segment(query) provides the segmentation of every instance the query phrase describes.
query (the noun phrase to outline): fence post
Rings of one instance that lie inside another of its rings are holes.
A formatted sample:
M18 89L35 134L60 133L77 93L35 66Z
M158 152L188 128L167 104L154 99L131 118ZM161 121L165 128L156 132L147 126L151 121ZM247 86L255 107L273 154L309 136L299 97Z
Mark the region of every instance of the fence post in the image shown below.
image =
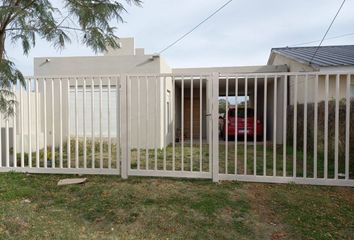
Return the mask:
M213 182L219 182L219 128L218 124L219 112L219 98L218 100L219 94L219 74L217 73L213 73L212 76L211 80L212 92L212 124L212 174Z
M121 117L121 143L122 151L120 171L122 179L128 179L128 164L129 152L128 154L129 149L128 134L129 134L128 129L129 131L128 124L128 113L129 115L128 108L128 77L125 75L121 75L120 78L120 86L116 86L121 88L120 89L120 95L119 93L120 102L118 98L117 99L117 104L121 104L119 109L121 113L120 115Z

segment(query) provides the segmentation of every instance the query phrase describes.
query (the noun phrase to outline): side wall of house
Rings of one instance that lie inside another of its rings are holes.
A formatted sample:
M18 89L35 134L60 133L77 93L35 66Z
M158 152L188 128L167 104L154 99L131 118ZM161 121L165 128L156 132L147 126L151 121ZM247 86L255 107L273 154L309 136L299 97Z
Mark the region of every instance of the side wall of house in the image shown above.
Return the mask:
M0 146L1 150L1 157L3 166L4 166L6 157L6 126L8 123L9 133L9 148L12 148L14 145L14 116L16 121L15 123L16 129L16 148L18 152L23 148L24 152L29 152L29 139L31 136L31 151L36 151L36 139L37 135L36 131L37 123L39 128L38 135L38 142L39 148L43 148L44 144L43 140L42 119L39 117L38 121L36 121L36 109L35 105L36 97L35 93L31 91L29 94L27 90L22 90L22 100L20 90L16 90L15 93L16 99L18 103L15 107L15 113L13 117L6 118L0 113L0 132L2 141ZM38 111L40 117L40 110L43 106L41 101L38 101ZM23 135L23 146L21 146L21 132ZM40 93L38 95L38 99L42 99ZM10 153L10 160L12 163L12 158ZM22 118L23 120L22 125L20 119ZM21 107L24 109L21 112Z
M74 112L75 107L73 103L68 100L68 93L67 76L70 76L70 90L73 94L75 83L75 75L77 77L78 87L82 89L83 83L83 78L79 76L88 76L86 94L88 98L91 96L91 76L120 75L124 76L129 75L144 74L148 75L171 71L165 63L161 63L160 58L154 58L150 55L140 55L138 56L110 56L88 57L50 58L48 62L45 58L35 58L35 77L42 77L48 76L46 87L47 98L46 102L47 106L47 134L48 144L51 144L52 134L52 116L51 111L52 107L51 90L51 76L57 76L53 79L54 83L54 128L55 144L58 145L60 140L59 107L59 79L62 78L62 102L63 120L62 125L63 133L62 138L65 140L68 134L68 124L69 112ZM130 135L132 149L136 147L139 139L139 146L153 148L156 141L158 147L163 147L163 128L162 123L163 105L162 78L154 87L154 78L146 78L149 83L149 92L146 91L147 87L145 78L140 78L140 110L139 114L141 126L141 129L137 129L138 122L137 119L138 114L137 93L137 77L128 77L129 81L129 88L131 95L131 110ZM43 92L43 81L39 80L39 90L42 94ZM96 92L99 85L99 81L96 77L94 81ZM156 96L158 103L157 113L154 108L154 103ZM111 85L114 90L116 81L112 77ZM103 87L107 86L107 78L103 77ZM153 119L156 115L158 120L155 127ZM113 138L116 134L116 129L110 133ZM171 90L171 84L167 81L167 89ZM70 135L75 137L75 131L71 130ZM73 121L70 121L70 129L73 129ZM91 126L89 123L92 119L86 119L88 125ZM83 116L79 116L81 125ZM78 110L82 111L81 103ZM43 94L41 95L41 103L43 100ZM98 95L94 99L98 102ZM44 117L41 112L42 122ZM156 140L151 138L156 135ZM90 106L88 99L86 104ZM148 114L145 113L148 108L149 110ZM116 93L112 91L112 96ZM82 91L78 93L82 95ZM148 125L144 124L148 121ZM155 135L152 131L156 131ZM81 131L78 135L82 135ZM112 115L116 114L113 111ZM146 129L150 130L147 133ZM69 118L72 120L73 116Z
M272 64L275 65L279 65L286 64L289 68L289 72L304 72L304 76L298 76L298 78L292 77L289 78L288 87L288 104L293 105L294 103L295 83L297 83L297 103L302 104L305 102L305 93L307 93L307 102L312 104L315 100L315 76L309 76L306 84L306 72L316 72L317 70L307 65L278 54L275 54ZM284 85L284 81L279 81L277 91L278 103L276 124L277 128L277 143L282 143L283 127L283 109ZM274 118L272 113L274 109L273 103L274 89L274 85L271 85L268 98L269 100L268 106L271 110L268 112L267 117L270 125L268 125L269 129L273 130ZM324 101L326 92L325 89L325 76L319 76L318 89L318 95L317 97L318 101ZM336 95L336 76L332 74L329 78L329 91L328 100L335 99ZM346 94L346 83L347 75L340 75L339 96L340 99L345 98ZM354 67L347 67L346 70L354 71ZM354 84L354 76L351 74L351 83ZM272 133L269 134L270 138L273 139ZM335 72L335 69L331 68L331 72ZM344 69L338 69L339 71Z
M315 76L309 76L306 88L305 84L305 75L303 76L299 76L297 80L297 97L298 103L304 103L306 89L307 91L307 100L310 104L310 102L314 102L315 98L314 90L315 88ZM315 72L319 70L311 67L306 64L302 63L278 54L275 54L274 59L272 63L274 65L279 65L284 64L288 65L290 72L304 72L304 74L307 72ZM318 100L322 102L325 98L325 77L321 75L319 79L318 90ZM335 98L336 94L336 78L333 74L329 79L329 99ZM340 89L339 93L340 99L344 98L346 93L346 76L341 74L340 79ZM289 98L289 102L291 105L294 104L294 87L296 80L293 76L289 80L289 91L290 93ZM348 71L354 71L354 66L350 67L350 66L344 69L339 67L337 68L330 68L331 72L347 70ZM319 72L325 72L326 68L321 68ZM354 82L353 76L351 77L352 84Z

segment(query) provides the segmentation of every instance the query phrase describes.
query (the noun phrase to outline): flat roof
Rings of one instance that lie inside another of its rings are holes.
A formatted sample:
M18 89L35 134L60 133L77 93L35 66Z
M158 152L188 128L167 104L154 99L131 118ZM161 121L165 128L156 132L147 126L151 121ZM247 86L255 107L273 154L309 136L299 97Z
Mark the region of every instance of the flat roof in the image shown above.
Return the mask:
M218 72L216 73L262 73L283 72L288 72L288 67L285 65L262 65L260 66L243 66L221 67L211 67L189 68L174 68L172 69L172 73L177 74L196 74L200 73L201 74Z

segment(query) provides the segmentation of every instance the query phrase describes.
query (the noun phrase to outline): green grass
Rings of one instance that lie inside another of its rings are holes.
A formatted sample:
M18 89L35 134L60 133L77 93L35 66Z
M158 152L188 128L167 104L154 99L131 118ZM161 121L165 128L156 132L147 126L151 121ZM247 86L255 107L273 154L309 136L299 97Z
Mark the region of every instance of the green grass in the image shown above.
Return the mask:
M86 142L86 168L92 168L93 164L95 168L101 168L101 163L100 159L101 153L100 154L101 145L100 140L96 139L94 143L94 151L92 151L92 142L89 138ZM54 150L54 157L51 146L47 146L47 167L60 167L60 148L56 147ZM102 168L109 168L108 149L108 141L103 139L102 142ZM78 139L78 153L79 159L77 163L79 168L85 168L84 157L84 142L82 139ZM76 143L75 139L71 139L70 144L70 166L75 168L76 164ZM117 145L112 139L111 146L111 162L110 166L115 169L117 165ZM68 157L68 146L67 142L63 142L63 148L62 152L63 158L63 167L67 168L69 164ZM44 149L40 149L39 154L39 167L44 167ZM31 161L33 167L37 167L36 156L36 152L32 152ZM30 161L28 153L24 153L24 165L28 166ZM17 165L20 166L21 164L21 153L17 153ZM92 161L92 156L94 156L94 161ZM54 163L53 160L53 156L54 158Z
M209 147L206 143L202 145L202 155L198 144L193 144L192 149L188 142L183 149L183 162L182 159L182 144L176 144L174 155L174 164L173 163L173 148L170 144L166 149L166 161L164 164L164 149L157 149L155 159L155 151L152 149L131 149L131 168L150 169L167 170L172 170L174 165L177 171L181 170L188 171L209 171ZM237 144L237 156L234 142L229 142L227 151L225 142L219 145L219 173L235 174L236 170L238 174L243 174L246 167L246 174L250 175L254 174L254 159L256 159L256 171L257 175L263 175L264 165L263 150L263 143L256 144L256 151L254 156L254 145L249 141L245 152L243 142ZM273 176L274 167L276 176L283 176L283 145L276 145L275 152L275 168L274 165L274 151L273 144L267 143L265 152L266 160L265 170L267 176ZM293 176L293 158L294 152L292 146L286 146L286 165L285 170L286 176ZM296 155L296 177L304 177L304 170L303 166L305 165L303 152L297 150ZM314 177L314 164L313 153L309 152L307 154L306 168L307 177ZM317 176L323 179L324 173L324 159L323 154L318 153L317 168ZM334 161L328 161L328 178L334 178ZM339 173L344 173L344 160L340 158L339 165ZM350 167L350 178L354 177L353 171L354 167ZM350 164L354 166L354 158ZM235 168L235 162L237 165L237 171ZM246 152L246 163L245 160L245 154ZM202 160L200 161L200 155Z
M273 202L272 209L287 221L289 228L294 230L289 237L303 236L309 239L354 239L354 196L353 189L343 189L339 191L330 187L324 187L304 186L300 188L294 185L278 186L271 193L271 197Z
M113 176L88 176L88 181L83 185L56 186L58 180L73 176L55 175L36 175L13 173L0 174L0 239L352 239L354 230L354 193L352 188L305 186L291 184L287 185L258 184L231 182L213 183L207 180L185 180L146 178L130 178L126 180Z
M183 145L183 162L182 159L182 145L176 142L174 153L172 144L163 149L147 149L143 148L137 149L131 149L131 169L168 170L200 171L209 172L209 144L202 144L202 148L198 143L191 146L189 142ZM222 173L234 174L236 170L238 174L243 174L246 168L246 174L254 175L254 159L256 159L256 171L257 175L263 175L264 167L264 154L263 143L256 144L255 156L253 142L248 142L245 150L243 141L239 141L235 150L235 142L229 140L227 152L225 143L219 143L219 172ZM109 163L108 152L108 142L103 139L102 146L102 163L100 160L100 144L99 139L96 139L94 147L94 161L92 161L93 154L91 141L87 139L86 150L86 157L87 161L86 166L90 169L94 163L96 168L107 168L110 166L115 169L117 165L116 151L117 147L114 141L111 144L111 163ZM274 172L278 176L283 176L284 171L283 166L283 145L276 145L275 154L275 168L274 165L274 147L272 143L267 143L265 152L266 160L265 171L267 176L272 176ZM286 146L286 163L285 172L286 176L293 176L293 159L294 151L292 146ZM304 177L304 153L301 151L296 151L296 177ZM314 163L313 152L308 151L306 164L307 172L307 177L314 177ZM48 166L60 167L59 158L59 148L55 148L55 163L52 162L52 152L49 146L47 152ZM324 177L324 154L318 151L317 170L317 175L320 179ZM78 154L79 158L78 165L82 169L84 166L84 148L82 139L78 140ZM76 167L75 146L75 140L71 140L70 148L71 162L70 160L71 167ZM67 147L67 143L63 142L63 168L68 167ZM328 164L328 178L334 178L334 161L329 159ZM350 170L349 175L350 179L354 179L354 158L350 158ZM344 173L345 161L340 157L338 164L339 173ZM40 167L44 167L44 150L40 149ZM32 152L32 166L37 166L36 161L36 153ZM17 163L19 167L21 163L21 156L18 152L17 157ZM25 154L25 167L28 163L28 154ZM163 160L166 153L166 161ZM237 165L237 171L235 168L235 162ZM245 154L246 152L246 163L245 160Z

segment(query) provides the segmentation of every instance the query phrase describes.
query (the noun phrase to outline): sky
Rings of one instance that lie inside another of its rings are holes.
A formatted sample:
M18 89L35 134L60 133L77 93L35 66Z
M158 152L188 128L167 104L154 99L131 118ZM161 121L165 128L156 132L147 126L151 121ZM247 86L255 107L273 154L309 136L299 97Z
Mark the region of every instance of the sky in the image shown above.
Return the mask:
M323 36L343 0L233 0L230 4L188 36L180 42L162 54L169 65L174 68L179 67L211 67L257 65L266 65L271 48L291 46L306 42L320 40ZM190 30L226 2L226 0L144 0L142 7L126 5L127 13L123 13L124 23L119 25L116 34L120 37L134 37L136 47L145 48L145 53L157 53L171 43ZM20 44L7 43L7 53L9 57L25 75L33 75L33 57L73 56L91 56L96 54L75 40L63 50L55 50L51 44L43 40L38 40L35 47L28 56L23 55ZM326 40L322 45L331 45L354 44L354 0L347 0L327 36L329 38L346 34L352 35L334 39ZM53 0L54 4L60 4L60 0ZM305 45L318 45L319 41L315 43Z

